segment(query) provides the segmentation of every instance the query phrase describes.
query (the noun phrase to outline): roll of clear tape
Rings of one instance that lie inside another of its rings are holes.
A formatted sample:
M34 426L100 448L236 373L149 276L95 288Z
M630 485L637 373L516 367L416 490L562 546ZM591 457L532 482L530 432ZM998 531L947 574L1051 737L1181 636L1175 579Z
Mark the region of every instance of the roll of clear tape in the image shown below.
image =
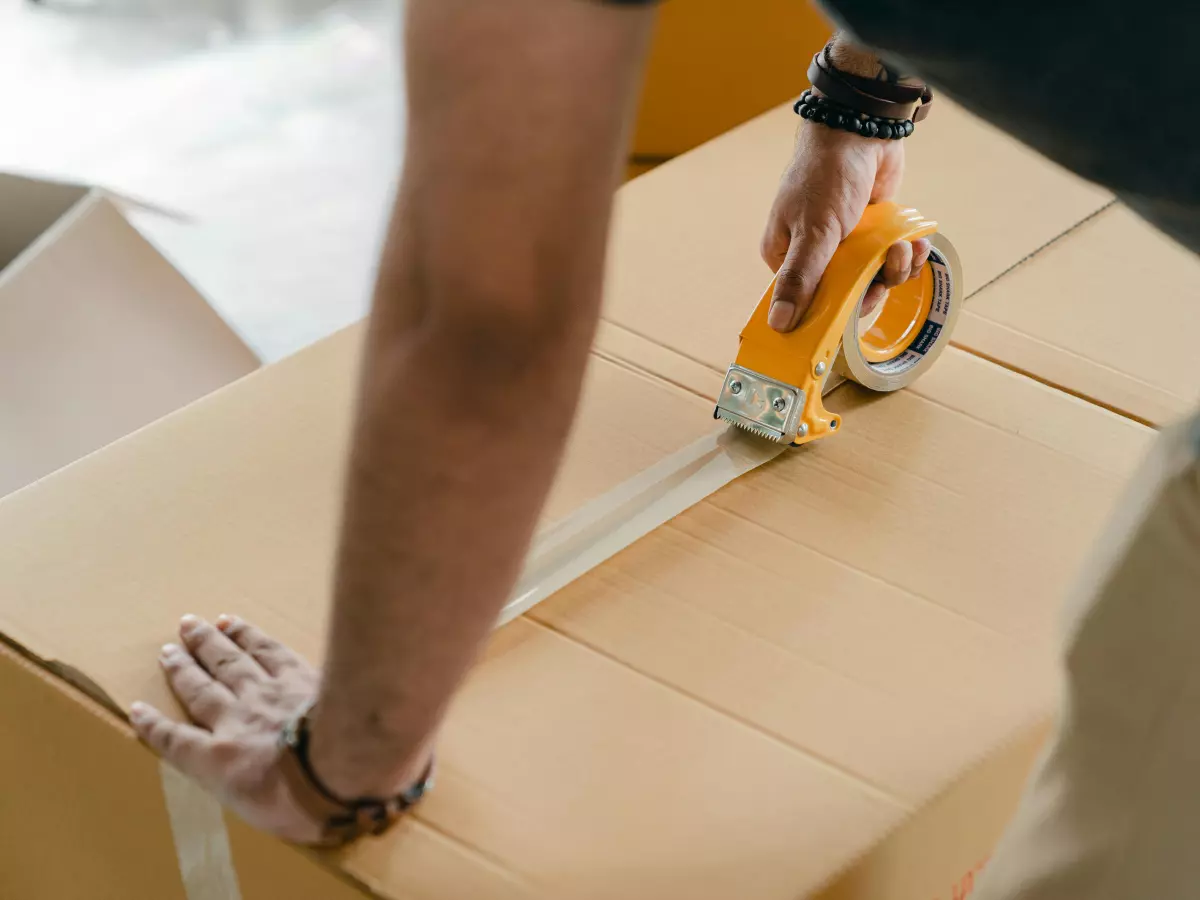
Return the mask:
M944 235L936 233L929 237L932 245L928 261L917 278L892 290L877 310L865 317L859 316L862 300L848 319L833 371L873 391L895 391L911 384L933 365L948 345L962 306L962 282L960 261L954 247Z

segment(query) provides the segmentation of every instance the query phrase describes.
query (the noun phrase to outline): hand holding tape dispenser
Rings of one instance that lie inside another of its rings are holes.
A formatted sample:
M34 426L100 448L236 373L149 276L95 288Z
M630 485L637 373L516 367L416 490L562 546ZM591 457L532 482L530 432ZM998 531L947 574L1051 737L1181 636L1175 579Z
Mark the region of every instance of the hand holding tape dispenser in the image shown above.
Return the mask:
M779 333L766 324L775 282L769 287L741 333L737 358L728 370L713 416L775 442L799 445L830 435L841 426L840 418L824 409L822 395L846 377L875 391L894 391L911 383L933 362L945 347L961 306L957 257L951 245L936 231L937 223L891 202L869 206L857 228L840 244L822 278L812 303L800 325L791 333ZM918 277L890 290L886 300L866 319L858 315L861 298L883 264L888 248L898 240L910 241L929 236L933 246L928 260Z
M785 449L835 434L842 424L839 416L825 409L822 397L848 378L874 391L893 391L911 384L946 348L961 305L961 277L958 256L930 218L892 203L870 205L856 229L839 245L798 328L787 334L776 332L766 322L775 284L773 280L741 332L736 359L727 371L713 417L735 426L714 431L590 502L537 536L515 591L500 617L500 624L509 621L641 537L740 476L782 453ZM889 291L887 299L866 317L859 316L861 301L894 242L929 237L933 248L919 276Z

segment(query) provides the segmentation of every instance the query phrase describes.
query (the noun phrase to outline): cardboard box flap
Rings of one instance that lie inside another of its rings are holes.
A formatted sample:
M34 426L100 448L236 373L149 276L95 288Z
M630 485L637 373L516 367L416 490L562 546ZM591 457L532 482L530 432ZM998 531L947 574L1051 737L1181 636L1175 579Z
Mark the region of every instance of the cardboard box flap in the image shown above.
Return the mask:
M1195 364L1195 335L1200 333L1200 303L1193 288L1200 276L1200 260L1122 206L1112 205L977 294L960 319L954 340L960 345L1123 414L1156 425L1164 425L1183 415L1200 396L1200 373Z
M258 359L196 291L123 217L103 195L93 194L75 204L40 241L0 275L0 495L13 491L258 368ZM39 198L47 186L29 181Z
M723 374L735 353L737 334L772 277L759 255L759 243L781 176L790 157L798 117L785 105L647 174L619 192L604 315L608 323ZM1109 194L1072 176L941 97L933 114L905 141L907 168L899 200L938 220L962 259L966 295L975 291L1109 202Z
M0 273L72 208L88 194L89 189L84 186L0 173Z

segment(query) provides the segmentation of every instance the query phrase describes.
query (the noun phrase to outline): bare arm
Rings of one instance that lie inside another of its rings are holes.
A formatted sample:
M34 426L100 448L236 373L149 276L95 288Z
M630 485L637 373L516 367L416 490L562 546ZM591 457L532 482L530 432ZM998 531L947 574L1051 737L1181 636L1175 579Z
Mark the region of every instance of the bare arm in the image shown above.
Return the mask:
M447 702L489 633L513 584L564 447L598 313L612 197L621 170L652 12L580 0L409 0L406 33L409 117L405 168L380 269L369 327L345 504L326 668L321 678L293 653L246 623L226 616L214 626L190 617L180 625L182 645L164 648L162 662L173 689L197 724L178 724L140 703L130 711L137 733L177 767L210 787L251 823L292 840L313 841L320 828L297 804L281 771L278 738L281 724L317 691L318 702L311 729L310 763L326 786L341 797L392 796L420 775Z
M410 6L407 35L410 124L404 177L382 265L370 328L357 431L352 454L327 666L314 733L314 765L331 787L346 796L387 793L424 764L419 751L495 620L516 576L567 436L598 311L611 200L623 157L651 14L568 0L415 0Z

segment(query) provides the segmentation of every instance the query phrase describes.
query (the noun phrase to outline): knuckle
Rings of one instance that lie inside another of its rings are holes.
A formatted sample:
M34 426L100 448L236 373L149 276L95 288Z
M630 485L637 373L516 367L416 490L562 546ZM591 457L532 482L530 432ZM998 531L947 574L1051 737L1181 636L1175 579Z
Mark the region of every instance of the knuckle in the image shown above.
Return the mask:
M263 652L263 658L267 660L274 669L281 670L288 670L297 667L297 661L290 653L279 647L273 647Z
M805 280L803 273L793 267L788 266L780 269L777 275L777 283L781 284L786 287L798 289L804 286Z
M209 746L208 751L214 763L218 766L224 768L230 767L240 760L244 751L242 743L234 739L226 737L215 739Z
M837 240L840 230L835 222L825 218L821 218L808 223L803 230L804 234L811 240L819 241L823 242L833 240Z
M276 732L282 724L277 716L266 710L254 707L256 708L243 708L241 716L242 723L250 729L256 732Z
M177 747L178 743L178 733L172 726L164 722L160 722L154 733L154 745L165 755L171 755Z
M277 642L263 635L259 635L252 641L248 642L247 647L251 652L261 654L274 654L278 653L280 646Z
M216 629L205 622L197 625L190 631L181 636L184 643L189 649L193 650L204 647L211 643L217 633Z
M186 701L196 698L203 694L207 686L205 682L197 676L196 671L190 669L183 672L178 673L172 681L172 687L177 695L182 699Z
M238 638L252 633L252 629L245 623L238 619L233 619L226 624L223 630L224 634L232 639L238 639Z

